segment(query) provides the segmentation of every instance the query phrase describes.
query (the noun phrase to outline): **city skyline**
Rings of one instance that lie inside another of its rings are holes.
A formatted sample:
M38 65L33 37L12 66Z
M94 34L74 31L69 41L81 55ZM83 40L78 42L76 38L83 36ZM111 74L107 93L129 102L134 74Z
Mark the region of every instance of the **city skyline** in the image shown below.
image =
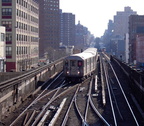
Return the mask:
M80 21L82 25L86 26L92 34L94 34L95 37L101 37L106 29L107 29L108 22L109 20L113 20L114 15L116 15L117 11L124 11L124 7L130 6L133 11L137 11L137 14L140 15L144 15L144 11L142 3L144 1L140 0L136 1L137 0L123 0L119 1L113 0L106 1L102 0L97 2L98 1L92 0L60 0L60 9L64 10L62 11L72 13L76 15L76 24Z

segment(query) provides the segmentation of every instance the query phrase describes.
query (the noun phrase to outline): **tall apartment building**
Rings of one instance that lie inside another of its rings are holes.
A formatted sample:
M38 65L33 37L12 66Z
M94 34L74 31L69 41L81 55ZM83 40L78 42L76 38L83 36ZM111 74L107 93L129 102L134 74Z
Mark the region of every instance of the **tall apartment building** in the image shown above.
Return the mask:
M6 53L5 49L6 45L5 44L5 27L1 26L0 26L0 72L5 72L5 62L6 58L5 51Z
M144 33L140 34L137 34L136 37L136 63L137 67L141 67L144 68Z
M125 35L125 57L124 61L127 63L129 63L129 34L127 32Z
M44 53L48 52L48 55L52 53L48 51L52 50L51 51L55 50L59 48L60 38L60 19L59 0L37 0L39 3L39 10L40 8L39 14L40 12L39 18L40 24L39 22L40 33L39 31L40 35L39 33L40 39L40 46L39 44L40 48L39 48L40 50L40 57L43 57L44 55Z
M137 52L136 47L136 36L139 34L144 34L144 16L142 15L131 15L129 18L129 63L133 63L136 64L136 50Z
M0 3L1 12L0 15L1 20L0 25L5 26L6 28L6 71L19 71L31 69L33 67L38 63L38 57L39 53L38 49L39 45L39 31L38 27L39 21L38 17L39 15L39 7L38 3L34 0L1 0Z
M86 42L88 32L88 28L83 26L83 25L80 24L80 20L76 26L76 35L75 48L78 49L84 50Z
M75 44L75 15L71 13L62 13L61 16L61 43L66 46L71 46Z
M124 10L125 11L119 11L118 10L117 15L114 16L114 33L113 31L114 35L114 36L118 35L122 37L124 37L127 32L128 34L128 28L129 16L131 15L135 15L138 13L134 11L129 7L125 7Z

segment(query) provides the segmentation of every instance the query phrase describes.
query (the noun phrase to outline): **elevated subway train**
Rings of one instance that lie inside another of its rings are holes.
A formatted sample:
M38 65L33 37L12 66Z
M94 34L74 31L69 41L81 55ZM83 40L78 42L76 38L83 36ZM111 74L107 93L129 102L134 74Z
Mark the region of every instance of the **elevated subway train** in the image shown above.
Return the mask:
M64 77L65 75L66 80L71 81L79 81L83 78L88 76L92 74L92 73L96 68L96 64L98 56L97 48L89 48L87 49L81 53L75 54L72 55L65 58L64 60L64 64L63 68L64 72Z

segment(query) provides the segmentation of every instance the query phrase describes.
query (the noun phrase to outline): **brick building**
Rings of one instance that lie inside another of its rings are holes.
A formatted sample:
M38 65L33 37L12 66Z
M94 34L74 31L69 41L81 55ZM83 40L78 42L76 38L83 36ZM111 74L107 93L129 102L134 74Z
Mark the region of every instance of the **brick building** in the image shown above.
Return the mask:
M66 46L71 46L75 44L75 15L71 13L61 13L61 43Z
M139 67L143 67L144 69L144 34L137 34L136 37L136 65Z
M89 28L84 27L81 23L80 25L80 20L76 26L76 39L74 47L75 45L75 49L85 50L84 49L85 47L85 43L87 39L88 29Z
M144 34L144 16L142 15L131 15L129 18L129 63L133 63L136 64L136 38L137 34Z
M39 4L39 33L40 33L39 35L40 39L39 41L40 57L43 57L45 53L48 53L48 55L51 55L52 51L57 50L59 48L60 38L60 15L59 4L59 0L37 0Z

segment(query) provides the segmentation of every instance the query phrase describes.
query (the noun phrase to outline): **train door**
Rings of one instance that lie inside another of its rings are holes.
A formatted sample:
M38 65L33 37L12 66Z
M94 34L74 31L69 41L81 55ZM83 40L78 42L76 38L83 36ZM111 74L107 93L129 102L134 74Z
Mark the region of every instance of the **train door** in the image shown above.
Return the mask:
M70 74L72 75L76 75L77 69L77 60L71 60L70 63L70 67L71 65L70 70Z
M90 69L90 64L89 66L90 62L88 58L87 60L87 75L89 73Z
M90 57L90 72L92 69L92 61Z
M87 73L87 60L85 60L84 73L85 76Z
M78 76L82 76L84 73L84 61L80 60L78 60L78 66L77 64L78 68L77 72Z

